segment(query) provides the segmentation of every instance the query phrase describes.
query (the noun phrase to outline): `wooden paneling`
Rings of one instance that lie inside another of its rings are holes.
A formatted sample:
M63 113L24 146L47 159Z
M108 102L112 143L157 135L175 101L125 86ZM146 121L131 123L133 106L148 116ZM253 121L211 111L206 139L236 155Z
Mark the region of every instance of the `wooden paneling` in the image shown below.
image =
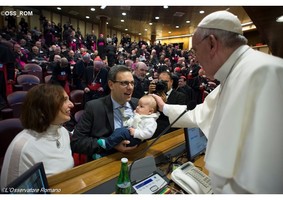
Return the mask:
M164 37L189 34L193 33L195 28L202 18L212 12L220 10L228 10L238 16L242 22L249 22L250 20L242 6L169 6L169 9L164 9L163 6L108 6L102 11L99 6L93 6L96 10L92 13L89 6L61 6L62 10L58 11L56 6L48 6L43 8L49 10L80 19L96 24L100 23L98 15L103 15L109 17L107 28L116 29L124 33L126 28L128 29L127 33L132 36L137 36L149 40L151 39L151 35L156 35L157 38ZM199 13L200 10L205 10L204 14ZM122 12L126 12L127 16L122 16ZM90 16L90 20L85 18L86 15ZM120 22L122 18L126 21L124 23ZM159 20L154 18L159 15ZM179 28L174 27L178 24ZM38 9L42 9L42 7L37 7ZM143 35L138 36L140 32ZM186 23L189 19L190 23ZM149 25L150 22L154 24ZM167 32L171 31L171 33Z
M244 8L247 13L256 26L261 38L262 38L263 42L268 45L273 55L283 58L283 40L282 36L283 30L283 23L280 23L276 22L277 17L283 15L283 7L281 6L245 6Z
M86 25L85 27L86 23L84 21L80 20L79 21L78 27L80 28L81 33L83 37L86 35ZM92 32L87 32L90 33Z
M32 28L37 27L37 30L40 30L40 21L39 20L40 16L36 14L33 14L33 16L28 18L30 18L30 24L29 25L30 29L34 29Z
M60 15L55 13L53 13L52 16L52 21L57 25L59 22L60 24Z

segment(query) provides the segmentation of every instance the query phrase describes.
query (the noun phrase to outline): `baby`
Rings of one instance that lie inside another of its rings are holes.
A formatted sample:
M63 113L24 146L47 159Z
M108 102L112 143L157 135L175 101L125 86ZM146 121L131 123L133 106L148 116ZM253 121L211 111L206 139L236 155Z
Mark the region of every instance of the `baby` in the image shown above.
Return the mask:
M121 141L125 140L129 140L130 142L129 146L134 146L141 143L141 141L148 139L152 137L157 127L156 121L160 114L157 110L157 104L154 98L150 95L146 95L141 97L138 103L138 105L134 112L135 113L133 117L124 122L124 127L115 129L113 133L107 138L102 138L97 141L100 146L105 149L108 150L112 149L114 146L118 145Z

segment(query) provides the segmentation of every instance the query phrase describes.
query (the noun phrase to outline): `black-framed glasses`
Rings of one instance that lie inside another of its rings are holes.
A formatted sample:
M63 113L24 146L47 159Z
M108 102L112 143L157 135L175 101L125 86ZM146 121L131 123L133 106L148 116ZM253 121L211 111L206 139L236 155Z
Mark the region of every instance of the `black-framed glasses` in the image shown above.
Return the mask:
M134 81L123 81L111 80L115 83L121 83L119 84L123 87L128 87L129 85L134 86Z
M196 52L196 47L200 45L203 41L209 37L211 35L206 35L205 38L204 36L202 40L201 38L201 41L197 43L194 47L191 48L191 51L194 55Z

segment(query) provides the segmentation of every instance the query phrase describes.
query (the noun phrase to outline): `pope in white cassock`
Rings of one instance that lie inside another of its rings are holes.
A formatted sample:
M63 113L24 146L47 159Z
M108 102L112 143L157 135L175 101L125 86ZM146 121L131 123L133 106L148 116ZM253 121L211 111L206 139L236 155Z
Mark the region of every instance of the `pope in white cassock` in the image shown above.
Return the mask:
M200 127L208 139L208 143L205 157L206 167L211 178L214 193L283 193L283 73L283 59L254 50L247 45L247 40L243 35L241 24L237 17L226 11L218 11L207 16L200 22L192 39L193 49L197 59L206 72L207 77L220 80L220 85L207 96L203 104L199 104L194 110L189 111L176 122L174 127ZM160 109L172 122L185 110L187 106L165 104L159 96L153 95L157 101Z

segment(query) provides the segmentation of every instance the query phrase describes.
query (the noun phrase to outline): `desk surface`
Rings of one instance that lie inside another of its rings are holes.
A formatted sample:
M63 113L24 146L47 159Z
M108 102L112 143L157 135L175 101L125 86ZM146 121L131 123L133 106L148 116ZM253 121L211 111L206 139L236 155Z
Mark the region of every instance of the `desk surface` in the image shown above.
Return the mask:
M143 143L136 149L132 152L127 154L119 153L112 154L103 158L89 162L58 174L48 177L48 183L50 188L57 192L59 190L61 194L83 193L92 189L100 185L117 177L119 173L120 169L120 159L123 157L127 157L130 163L138 156L140 156L140 152L144 149L150 144L151 144L152 140ZM179 146L184 144L185 139L183 129L180 129L173 132L167 134L161 137L142 157L151 155L155 158L167 152L171 151ZM204 168L204 163L202 157L200 159L196 160L195 165L199 166Z

